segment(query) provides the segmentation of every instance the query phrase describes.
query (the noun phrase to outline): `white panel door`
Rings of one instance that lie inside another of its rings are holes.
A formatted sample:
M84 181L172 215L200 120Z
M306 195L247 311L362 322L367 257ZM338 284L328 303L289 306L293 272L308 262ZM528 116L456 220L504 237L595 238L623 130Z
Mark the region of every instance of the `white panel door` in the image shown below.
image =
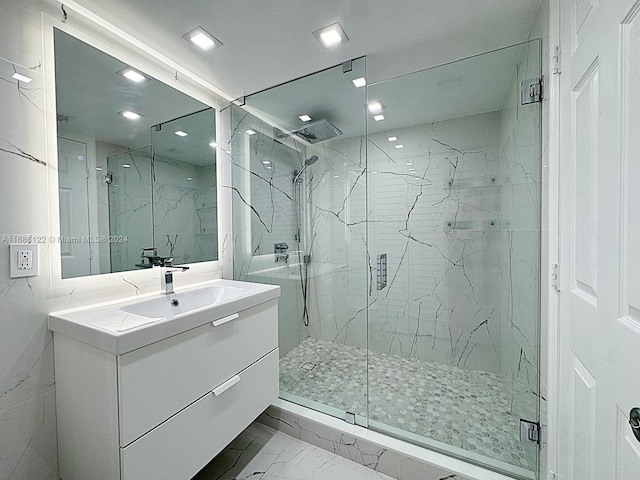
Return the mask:
M87 165L87 145L81 142L58 137L58 169L59 191L60 230L61 240L59 244L61 252L63 278L91 275L90 254L90 243L84 238L89 236L88 180Z
M631 408L640 406L640 101L637 88L640 83L640 0L562 0L561 6L560 147L560 255L562 269L559 329L560 353L558 478L574 480L637 480L640 476L640 445L628 421Z

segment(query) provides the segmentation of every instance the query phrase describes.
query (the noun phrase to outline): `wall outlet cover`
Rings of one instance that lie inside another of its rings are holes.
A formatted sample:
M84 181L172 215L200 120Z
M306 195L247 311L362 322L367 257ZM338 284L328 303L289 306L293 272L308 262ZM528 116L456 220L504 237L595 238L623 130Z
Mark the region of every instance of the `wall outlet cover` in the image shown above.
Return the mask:
M38 244L10 244L10 251L9 260L10 268L10 278L15 278L37 276L39 272L38 263Z

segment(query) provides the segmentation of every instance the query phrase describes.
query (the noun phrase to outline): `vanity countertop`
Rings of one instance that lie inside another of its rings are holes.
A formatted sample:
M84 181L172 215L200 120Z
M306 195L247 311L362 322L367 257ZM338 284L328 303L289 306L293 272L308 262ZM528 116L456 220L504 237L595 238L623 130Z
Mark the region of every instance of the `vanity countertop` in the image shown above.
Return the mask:
M50 313L48 322L49 330L67 336L117 355L123 354L224 317L269 301L280 296L280 286L219 279L175 289L175 295L166 295L170 298L185 293L213 287L227 287L245 289L248 293L167 318L153 318L123 311L121 307L130 306L164 296L158 292L121 299L114 301Z

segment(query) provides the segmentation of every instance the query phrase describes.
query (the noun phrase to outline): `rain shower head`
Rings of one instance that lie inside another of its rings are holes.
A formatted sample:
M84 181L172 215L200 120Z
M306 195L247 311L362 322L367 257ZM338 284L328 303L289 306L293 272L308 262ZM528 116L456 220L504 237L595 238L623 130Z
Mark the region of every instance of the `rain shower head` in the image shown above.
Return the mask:
M302 128L292 132L312 144L318 143L341 135L343 132L334 125L324 118L315 122L306 125Z

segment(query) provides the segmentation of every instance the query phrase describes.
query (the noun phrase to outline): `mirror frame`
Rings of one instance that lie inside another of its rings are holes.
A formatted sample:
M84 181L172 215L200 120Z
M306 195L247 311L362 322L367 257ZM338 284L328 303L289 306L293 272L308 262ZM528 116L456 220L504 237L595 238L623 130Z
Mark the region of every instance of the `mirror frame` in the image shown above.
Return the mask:
M55 292L83 286L91 290L111 284L122 285L122 281L154 282L160 290L160 269L133 270L62 279L61 257L58 239L60 235L60 217L59 213L56 101L54 34L54 27L103 52L116 58L167 85L215 109L216 121L216 139L221 139L221 111L231 100L217 89L116 27L88 12L72 10L75 15L70 15L65 23L43 13L42 17L45 109L45 135L48 170L47 174L49 221L48 245L51 289ZM187 284L222 277L223 245L231 224L231 215L221 215L225 210L224 205L230 205L230 196L226 195L222 186L230 183L226 178L230 173L224 165L226 153L219 145L217 152L216 177L218 246L218 260L189 264L190 270L182 274L183 284Z

